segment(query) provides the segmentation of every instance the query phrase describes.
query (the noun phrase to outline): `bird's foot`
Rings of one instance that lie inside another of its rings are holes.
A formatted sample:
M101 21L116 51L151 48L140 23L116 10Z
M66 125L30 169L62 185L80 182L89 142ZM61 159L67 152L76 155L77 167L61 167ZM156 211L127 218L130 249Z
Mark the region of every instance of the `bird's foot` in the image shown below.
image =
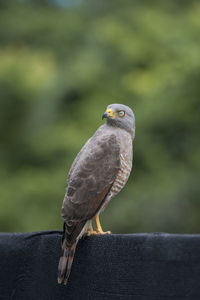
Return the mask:
M97 234L97 231L91 230L89 229L87 233L88 237L89 236L96 234Z
M107 231L105 232L102 230L97 229L97 231L96 229L97 234L111 234L111 231Z
M95 234L98 235L107 234L111 234L111 231L107 231L105 232L101 230L99 230L97 229L96 231L92 230L88 230L87 235L90 236Z
M95 234L100 235L107 234L111 234L111 231L107 231L105 232L103 231L100 223L98 213L95 217L96 227L96 231L94 231L92 225L89 226L87 234L88 234L88 236Z
M99 218L99 217L98 213L95 217L96 226L96 230L97 234L111 234L111 231L106 231L105 233L102 229Z

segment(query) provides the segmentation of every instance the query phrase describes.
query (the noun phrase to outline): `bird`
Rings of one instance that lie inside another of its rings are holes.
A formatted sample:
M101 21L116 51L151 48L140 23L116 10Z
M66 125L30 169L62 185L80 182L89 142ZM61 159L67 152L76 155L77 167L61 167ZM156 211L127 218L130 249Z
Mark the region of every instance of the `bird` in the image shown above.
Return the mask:
M126 183L130 174L132 168L133 152L133 142L135 135L135 117L131 108L122 104L111 104L107 106L106 110L103 114L102 119L106 119L105 123L99 127L92 137L87 141L74 160L68 175L66 191L63 202L61 211L61 215L64 221L62 240L62 254L59 261L58 268L58 275L57 280L59 284L64 283L65 286L68 281L77 244L80 238L85 234L89 235L98 234L109 234L111 231L104 232L100 224L99 215L104 209L110 200L119 193ZM94 217L96 225L96 231L92 226L92 220Z

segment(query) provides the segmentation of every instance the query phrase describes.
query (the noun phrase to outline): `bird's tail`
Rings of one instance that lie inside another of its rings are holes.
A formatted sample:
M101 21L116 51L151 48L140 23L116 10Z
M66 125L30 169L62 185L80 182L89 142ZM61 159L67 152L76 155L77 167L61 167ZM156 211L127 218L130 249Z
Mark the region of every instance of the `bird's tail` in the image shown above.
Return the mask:
M58 283L60 284L63 282L66 286L70 273L74 256L77 242L76 241L69 247L66 246L66 241L64 238L62 245L62 255L60 258L58 266Z

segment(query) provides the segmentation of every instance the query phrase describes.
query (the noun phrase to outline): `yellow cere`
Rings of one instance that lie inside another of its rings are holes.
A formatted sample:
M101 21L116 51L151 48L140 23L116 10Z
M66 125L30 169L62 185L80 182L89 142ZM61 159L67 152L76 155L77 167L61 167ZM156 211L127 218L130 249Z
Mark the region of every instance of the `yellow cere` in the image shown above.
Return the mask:
M109 115L111 118L116 118L114 112L113 113L112 109L108 108L110 109L107 109L106 111Z

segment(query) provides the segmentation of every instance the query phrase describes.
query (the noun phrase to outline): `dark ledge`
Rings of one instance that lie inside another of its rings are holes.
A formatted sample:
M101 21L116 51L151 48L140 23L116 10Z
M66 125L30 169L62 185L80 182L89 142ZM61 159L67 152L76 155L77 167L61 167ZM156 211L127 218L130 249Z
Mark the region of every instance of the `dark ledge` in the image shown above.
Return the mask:
M200 235L177 235L162 233L148 234L112 235L86 237L80 241L77 248L70 278L67 286L57 284L57 266L60 254L61 232L57 231L22 234L12 234L4 233L0 234L0 299L7 300L7 299L30 300L35 299L40 300L71 300L75 299L114 300L122 299L147 300L177 299L200 300Z

